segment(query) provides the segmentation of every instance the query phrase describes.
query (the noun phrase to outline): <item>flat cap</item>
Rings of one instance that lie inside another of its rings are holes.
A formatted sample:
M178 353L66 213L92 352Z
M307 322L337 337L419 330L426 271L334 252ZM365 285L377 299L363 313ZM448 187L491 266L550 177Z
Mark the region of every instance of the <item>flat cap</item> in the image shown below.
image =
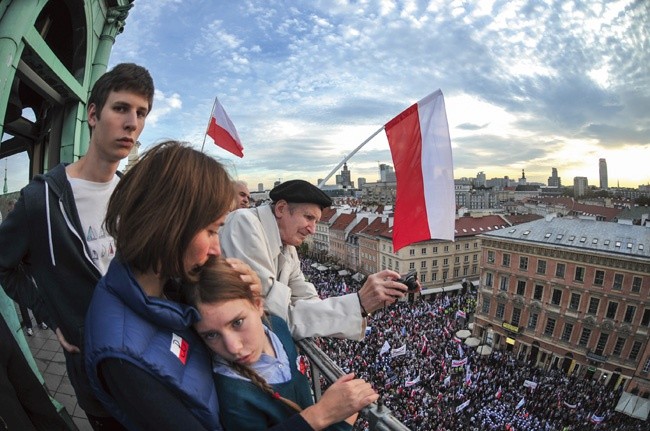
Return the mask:
M332 199L317 187L306 181L302 180L291 180L282 183L272 189L269 195L272 201L276 202L283 199L291 203L311 203L319 205L321 209L332 205Z

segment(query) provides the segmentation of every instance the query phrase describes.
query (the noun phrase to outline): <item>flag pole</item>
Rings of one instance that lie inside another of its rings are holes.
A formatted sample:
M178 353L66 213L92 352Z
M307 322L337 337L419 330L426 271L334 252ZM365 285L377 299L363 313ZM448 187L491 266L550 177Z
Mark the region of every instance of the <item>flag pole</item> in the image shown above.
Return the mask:
M318 184L317 188L322 188L325 184L334 174L345 163L360 149L379 133L385 129L383 125L365 140L356 148L348 155Z
M202 152L204 151L204 147L207 135L207 132L209 128L214 112L215 107L217 102L217 98L215 95L215 101L214 99L213 105L206 130L204 133L204 136L201 151Z

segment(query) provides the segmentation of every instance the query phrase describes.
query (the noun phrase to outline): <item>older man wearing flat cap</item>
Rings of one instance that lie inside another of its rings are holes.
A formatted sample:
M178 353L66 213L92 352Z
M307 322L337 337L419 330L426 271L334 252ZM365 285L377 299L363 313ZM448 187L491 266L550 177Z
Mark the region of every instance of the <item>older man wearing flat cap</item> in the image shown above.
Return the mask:
M315 336L328 336L358 340L364 337L367 315L386 305L391 304L406 293L406 286L395 281L400 275L388 269L369 276L362 288L356 293L321 300L313 284L307 282L301 270L296 248L310 235L314 233L323 209L331 205L332 201L322 190L304 180L291 180L278 185L270 192L271 204L231 213L219 233L222 252L227 257L236 257L249 264L261 279L266 308L269 312L285 319L296 339Z

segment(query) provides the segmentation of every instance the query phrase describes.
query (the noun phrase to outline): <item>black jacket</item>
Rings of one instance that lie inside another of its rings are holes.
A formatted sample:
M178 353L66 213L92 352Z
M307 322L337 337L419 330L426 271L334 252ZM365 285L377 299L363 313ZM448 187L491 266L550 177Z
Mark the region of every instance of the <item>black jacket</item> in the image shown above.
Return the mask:
M65 165L60 164L44 175L38 175L23 189L13 211L7 215L0 227L0 283L10 297L18 301L21 297L17 292L21 289L30 289L30 295L35 288L31 276L36 283L38 294L43 300L48 317L46 321L54 329L59 327L68 342L83 349L83 335L85 316L96 285L102 275L91 259L75 203L72 189L66 176ZM105 412L90 391L81 354L66 354L68 375L76 391L79 404L87 413L105 417ZM38 300L34 299L28 306L38 308Z

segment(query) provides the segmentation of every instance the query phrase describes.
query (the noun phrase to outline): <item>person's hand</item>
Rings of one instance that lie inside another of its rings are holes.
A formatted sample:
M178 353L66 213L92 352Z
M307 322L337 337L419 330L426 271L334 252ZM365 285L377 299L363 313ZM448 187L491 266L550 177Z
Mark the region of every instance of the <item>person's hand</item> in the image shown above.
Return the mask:
M227 258L226 261L234 270L240 273L240 277L243 281L248 283L254 293L261 295L262 293L262 287L260 279L256 272L247 264L241 260L236 258Z
M328 388L317 403L307 408L300 413L310 426L316 430L320 430L333 424L347 419L352 420L351 415L356 419L356 413L379 398L379 396L370 385L362 379L355 379L352 372L341 377Z
M60 328L55 329L55 333L60 344L67 352L72 353L80 353L80 348L67 342L60 329Z
M393 303L406 294L407 286L401 283L394 281L400 278L400 274L391 270L383 270L383 271L370 275L358 293L362 307L366 312L371 313Z

